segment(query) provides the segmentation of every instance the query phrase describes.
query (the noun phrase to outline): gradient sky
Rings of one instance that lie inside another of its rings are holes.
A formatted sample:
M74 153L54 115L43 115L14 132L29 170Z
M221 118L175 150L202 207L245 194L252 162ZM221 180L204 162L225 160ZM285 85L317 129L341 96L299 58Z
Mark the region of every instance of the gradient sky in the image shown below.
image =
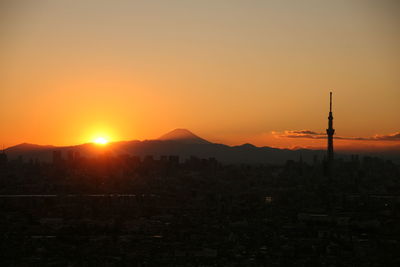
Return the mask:
M0 6L0 143L9 146L24 142L43 144L66 145L88 142L96 136L104 135L112 140L153 139L175 128L186 128L209 140L233 145L248 142L261 146L294 147L298 146L317 147L324 145L326 140L305 136L296 139L287 131L306 130L320 133L326 130L330 89L334 95L334 125L337 135L349 140L337 140L337 146L342 148L362 145L381 146L399 145L400 139L393 134L400 131L400 1L393 0L283 1L216 0L182 1L54 0L16 1L1 0ZM364 140L350 140L361 136Z

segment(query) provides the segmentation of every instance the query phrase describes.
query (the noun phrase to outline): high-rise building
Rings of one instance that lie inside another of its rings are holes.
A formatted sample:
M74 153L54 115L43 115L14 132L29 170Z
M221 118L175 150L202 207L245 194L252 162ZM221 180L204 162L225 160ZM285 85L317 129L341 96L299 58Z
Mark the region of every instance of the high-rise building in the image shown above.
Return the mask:
M60 164L62 161L62 154L60 150L54 150L53 153L53 158L52 156L53 162L53 164Z
M327 152L328 164L331 164L334 158L333 140L333 136L335 131L333 128L333 124L332 105L332 92L330 92L330 109L328 119L328 129L326 129L328 140Z
M3 148L3 150L0 154L0 166L2 165L6 165L7 161L7 156Z

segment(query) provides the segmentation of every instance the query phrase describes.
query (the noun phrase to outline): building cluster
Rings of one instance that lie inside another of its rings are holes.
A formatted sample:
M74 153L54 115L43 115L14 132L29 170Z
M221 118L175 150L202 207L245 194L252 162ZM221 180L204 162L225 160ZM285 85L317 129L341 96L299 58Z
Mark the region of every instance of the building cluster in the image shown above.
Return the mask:
M336 160L332 178L323 175L324 163L316 161L312 164L300 161L289 161L283 165L223 165L212 159L192 158L184 162L173 156L159 158L149 157L142 158L105 155L96 159L67 158L51 164L9 162L0 168L0 230L3 236L0 242L3 266L51 265L89 266L94 264L113 266L309 266L399 266L400 258L397 252L400 248L400 166L378 158L353 158L348 161Z

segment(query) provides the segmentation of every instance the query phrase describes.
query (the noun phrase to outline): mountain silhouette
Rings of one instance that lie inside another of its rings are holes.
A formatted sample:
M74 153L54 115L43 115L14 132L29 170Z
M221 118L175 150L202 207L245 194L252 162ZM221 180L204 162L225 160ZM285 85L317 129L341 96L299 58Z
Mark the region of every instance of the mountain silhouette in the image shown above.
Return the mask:
M34 151L53 148L55 146L47 145L42 145L26 143L22 143L22 144L17 145L13 147L13 151L17 152L18 151L23 152L23 153L27 151Z
M206 158L213 157L223 163L235 163L262 164L266 163L279 164L285 163L288 160L299 160L300 155L305 162L312 162L315 155L321 161L326 154L326 150L320 150L300 149L294 150L273 148L271 147L257 147L251 144L245 144L237 146L231 146L220 144L210 142L200 137L185 129L176 129L154 140L137 140L113 142L101 147L95 144L89 143L73 146L55 147L57 146L44 146L24 143L19 145L7 148L5 152L11 160L22 156L25 160L36 159L46 162L50 162L52 158L52 153L55 149L61 151L64 158L66 158L67 151L74 151L79 152L82 157L95 157L107 151L115 156L125 154L143 157L152 155L156 158L166 155L178 155L182 161L192 156L200 158ZM399 153L397 152L392 154L386 154L387 157L396 161L400 161ZM338 158L344 155L337 154Z
M210 142L194 134L190 131L186 129L182 129L178 128L171 131L163 135L156 140L167 141L175 141L188 144L210 144Z

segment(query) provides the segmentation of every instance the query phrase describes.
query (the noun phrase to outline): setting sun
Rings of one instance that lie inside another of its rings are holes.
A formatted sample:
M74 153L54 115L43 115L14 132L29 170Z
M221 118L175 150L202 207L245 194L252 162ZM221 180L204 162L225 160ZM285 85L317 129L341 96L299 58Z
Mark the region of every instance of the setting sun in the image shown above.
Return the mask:
M106 138L102 137L98 137L96 138L92 141L96 144L104 145L108 143L109 142Z

